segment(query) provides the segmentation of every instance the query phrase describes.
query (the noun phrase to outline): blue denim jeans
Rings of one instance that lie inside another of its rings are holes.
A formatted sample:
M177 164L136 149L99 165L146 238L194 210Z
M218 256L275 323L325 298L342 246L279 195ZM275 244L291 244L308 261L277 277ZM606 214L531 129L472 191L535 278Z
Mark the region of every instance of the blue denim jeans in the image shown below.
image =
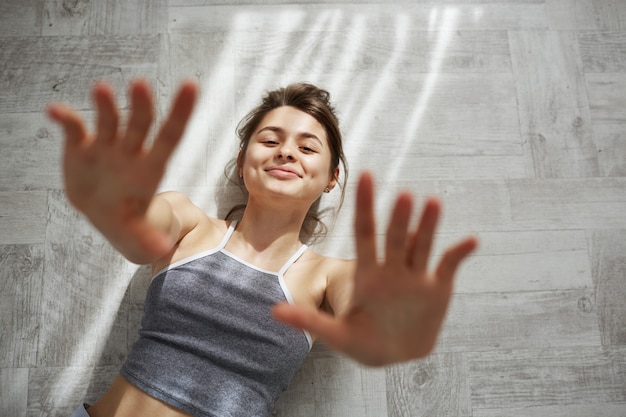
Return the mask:
M89 417L89 415L86 410L87 404L82 404L72 413L71 417Z

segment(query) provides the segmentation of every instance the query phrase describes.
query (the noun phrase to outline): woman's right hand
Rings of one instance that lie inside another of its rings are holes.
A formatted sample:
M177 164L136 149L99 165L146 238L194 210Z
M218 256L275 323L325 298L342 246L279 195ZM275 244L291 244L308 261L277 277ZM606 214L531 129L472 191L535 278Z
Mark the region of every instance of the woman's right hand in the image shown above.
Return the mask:
M70 202L89 219L100 232L127 258L138 263L148 263L161 257L171 250L175 243L168 234L162 219L148 219L148 209L153 212L153 198L166 169L166 164L180 140L192 112L197 94L197 86L192 82L186 82L180 87L169 115L159 130L152 146L148 148L144 145L154 118L152 93L146 81L139 80L131 83L130 90L132 109L125 131L121 131L113 91L107 84L99 83L93 88L93 96L97 109L97 121L96 130L93 134L87 131L84 121L75 110L60 104L51 104L47 114L64 128L65 140L63 167L66 194Z

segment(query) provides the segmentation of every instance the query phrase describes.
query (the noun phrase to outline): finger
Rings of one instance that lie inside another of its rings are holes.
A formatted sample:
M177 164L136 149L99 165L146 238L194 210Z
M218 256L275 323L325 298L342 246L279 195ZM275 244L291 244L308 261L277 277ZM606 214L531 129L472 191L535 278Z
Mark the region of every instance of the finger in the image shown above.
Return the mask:
M412 196L408 193L403 193L398 196L388 227L386 238L386 262L398 265L405 263L406 258L407 231L412 209Z
M305 330L312 334L316 335L332 348L341 351L346 351L350 343L349 332L340 323L336 318L326 313L321 312L316 309L310 309L286 303L281 303L274 306L272 310L272 314L274 318L293 327Z
M441 204L437 199L431 198L426 201L417 230L413 238L409 255L411 258L410 262L415 270L422 271L426 269L430 255L435 232L441 209Z
M452 283L457 269L460 264L469 254L475 250L478 244L477 239L473 237L469 237L458 243L446 251L437 268L436 272L436 276L439 282L440 283L446 285Z
M376 227L375 225L373 196L374 190L373 179L370 173L366 172L361 175L357 190L355 222L354 226L355 228L356 251L358 262L367 264L376 262L377 258L376 249Z
M104 83L98 83L93 90L93 99L96 105L97 110L96 133L96 143L101 146L108 146L115 142L119 123L119 115L116 106L113 91L109 85Z
M188 81L183 84L180 88L168 117L159 132L156 139L150 155L154 163L158 166L164 166L182 137L184 131L193 109L197 93L197 87L195 83Z
M139 151L142 147L146 138L151 125L153 121L154 115L152 106L153 102L152 94L148 85L145 81L136 81L131 86L130 91L130 95L132 107L132 111L125 136L122 145L126 151L133 153Z
M66 147L77 147L84 143L87 139L87 133L84 122L78 113L66 106L59 104L51 104L47 109L47 113L50 118L61 125L64 130L66 142Z

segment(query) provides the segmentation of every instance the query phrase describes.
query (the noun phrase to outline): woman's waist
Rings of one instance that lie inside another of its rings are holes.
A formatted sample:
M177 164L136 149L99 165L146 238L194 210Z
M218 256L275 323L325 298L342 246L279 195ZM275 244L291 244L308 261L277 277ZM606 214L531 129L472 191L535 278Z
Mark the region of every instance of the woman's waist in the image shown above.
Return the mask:
M92 417L151 417L155 416L164 417L192 417L191 415L149 395L132 384L119 374L114 381L110 389L92 406L87 409L88 414Z

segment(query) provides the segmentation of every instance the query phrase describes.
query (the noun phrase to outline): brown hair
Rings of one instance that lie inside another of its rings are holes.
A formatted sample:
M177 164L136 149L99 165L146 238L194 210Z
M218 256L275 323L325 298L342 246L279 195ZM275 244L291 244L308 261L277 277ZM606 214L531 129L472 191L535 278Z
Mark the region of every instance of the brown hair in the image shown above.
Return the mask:
M327 91L308 83L296 83L283 88L267 92L258 106L253 109L239 122L236 132L240 142L240 152L236 162L238 168L242 165L252 135L266 114L275 109L284 106L291 106L315 118L325 129L331 154L330 175L334 176L335 169L342 165L344 174L342 179L338 183L341 190L341 195L337 211L343 203L348 172L342 144L342 137L337 116L335 110L330 101L330 95ZM324 236L327 232L327 228L320 218L323 213L319 211L320 199L318 199L311 206L303 224L300 236L303 241L314 241ZM246 207L240 204L229 211L226 218L230 218L233 213ZM239 180L239 184L243 187L243 181Z

